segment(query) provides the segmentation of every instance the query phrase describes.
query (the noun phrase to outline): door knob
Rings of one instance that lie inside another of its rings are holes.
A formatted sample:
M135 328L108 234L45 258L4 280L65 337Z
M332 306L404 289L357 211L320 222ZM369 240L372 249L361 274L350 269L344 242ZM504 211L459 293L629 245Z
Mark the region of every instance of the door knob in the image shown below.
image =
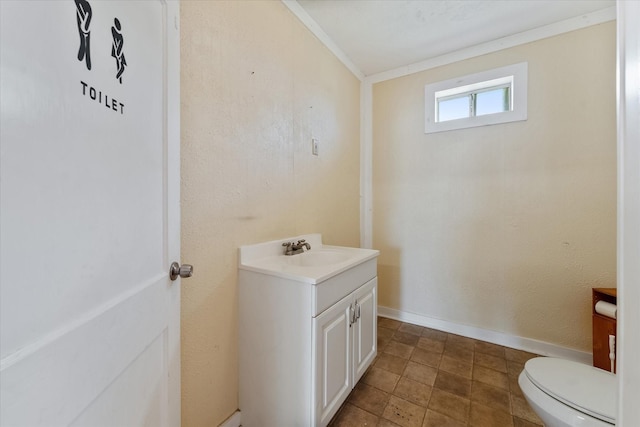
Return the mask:
M185 278L191 277L193 274L193 266L188 264L184 264L181 266L177 262L173 262L170 267L169 276L172 281L175 281L178 277Z

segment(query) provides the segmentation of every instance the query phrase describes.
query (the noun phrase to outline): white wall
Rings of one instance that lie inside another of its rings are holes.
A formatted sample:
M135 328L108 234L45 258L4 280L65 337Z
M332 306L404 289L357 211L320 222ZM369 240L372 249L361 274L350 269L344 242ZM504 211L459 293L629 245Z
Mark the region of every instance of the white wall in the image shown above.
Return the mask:
M615 24L609 22L373 85L373 247L379 250L380 305L426 317L550 343L582 351L591 351L591 287L614 287L616 282L616 240ZM424 135L424 84L524 61L529 63L529 120L524 122Z

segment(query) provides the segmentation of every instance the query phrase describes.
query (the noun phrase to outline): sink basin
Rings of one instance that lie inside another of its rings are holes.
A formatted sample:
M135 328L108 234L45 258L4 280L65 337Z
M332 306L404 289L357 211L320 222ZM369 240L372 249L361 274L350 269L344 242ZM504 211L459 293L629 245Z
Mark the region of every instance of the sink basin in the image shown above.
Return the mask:
M349 254L343 251L320 249L316 250L312 249L312 250L299 254L288 256L284 256L282 259L286 264L302 266L324 266L336 264L346 261L351 257Z
M375 250L347 247L322 245L321 234L311 234L285 239L241 247L239 253L239 269L247 270L313 284L318 284L340 273L371 260L379 256L379 251ZM300 254L285 256L282 245L283 241L295 241L303 239L311 245L311 249Z

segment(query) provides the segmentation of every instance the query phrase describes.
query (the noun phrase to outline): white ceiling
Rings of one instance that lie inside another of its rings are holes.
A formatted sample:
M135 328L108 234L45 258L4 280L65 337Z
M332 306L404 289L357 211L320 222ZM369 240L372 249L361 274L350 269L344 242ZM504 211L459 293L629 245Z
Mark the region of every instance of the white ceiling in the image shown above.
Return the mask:
M298 3L360 71L366 76L408 65L498 39L615 6L615 0L496 0L492 1L468 0L298 0Z

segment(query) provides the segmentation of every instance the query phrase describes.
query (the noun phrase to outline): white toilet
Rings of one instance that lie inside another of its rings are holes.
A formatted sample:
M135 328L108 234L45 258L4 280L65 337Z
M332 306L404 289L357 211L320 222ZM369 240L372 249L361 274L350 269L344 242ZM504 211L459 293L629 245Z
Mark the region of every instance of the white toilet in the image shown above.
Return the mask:
M519 384L527 401L543 422L546 427L609 427L615 425L616 401L617 390L615 374L583 364L567 360L548 357L537 357L526 362L524 369L519 377Z

